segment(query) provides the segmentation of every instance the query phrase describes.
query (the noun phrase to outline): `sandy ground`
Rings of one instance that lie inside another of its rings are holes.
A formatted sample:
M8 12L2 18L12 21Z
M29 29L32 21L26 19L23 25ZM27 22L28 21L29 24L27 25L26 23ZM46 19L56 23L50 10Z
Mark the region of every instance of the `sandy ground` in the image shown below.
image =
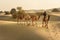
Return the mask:
M60 21L59 17L60 19L60 14L54 14L54 12L51 16L51 20L50 18L48 29L41 27L41 22L37 21L39 22L33 26L31 25L25 25L21 23L22 24L17 24L17 22L10 20L7 21L6 19L10 19L10 15L9 17L6 15L4 15L0 16L0 40L60 40Z

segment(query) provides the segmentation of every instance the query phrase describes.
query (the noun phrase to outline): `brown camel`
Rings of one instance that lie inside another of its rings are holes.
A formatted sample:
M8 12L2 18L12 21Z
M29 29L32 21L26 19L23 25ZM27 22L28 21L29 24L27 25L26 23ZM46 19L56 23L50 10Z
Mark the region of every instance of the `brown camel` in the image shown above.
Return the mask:
M31 15L32 25L34 25L34 22L39 20L40 16L36 15Z
M23 11L19 11L17 12L17 16L16 20L17 18L17 24L20 20L20 22L24 19L25 15Z

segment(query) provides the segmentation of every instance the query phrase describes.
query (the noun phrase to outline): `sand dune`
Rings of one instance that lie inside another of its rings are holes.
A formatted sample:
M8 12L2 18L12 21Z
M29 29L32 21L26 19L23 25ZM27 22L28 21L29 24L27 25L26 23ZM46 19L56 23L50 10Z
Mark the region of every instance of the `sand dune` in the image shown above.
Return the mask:
M38 40L45 40L46 38L47 40L49 39L49 40L60 40L60 28L59 28L60 27L60 21L59 22L49 22L49 29L46 29L39 26L36 26L39 25L38 23L37 25L33 26L30 25L31 26L23 25L23 24L20 24L19 25L16 22L0 21L1 24L0 24L0 38L1 40L37 40L38 39ZM41 24L40 24L41 25ZM59 24L59 25L58 25Z

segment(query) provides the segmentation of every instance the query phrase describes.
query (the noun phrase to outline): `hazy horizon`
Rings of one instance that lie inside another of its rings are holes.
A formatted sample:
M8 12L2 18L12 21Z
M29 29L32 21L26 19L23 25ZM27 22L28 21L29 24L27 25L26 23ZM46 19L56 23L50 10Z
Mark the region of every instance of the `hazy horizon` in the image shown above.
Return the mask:
M27 10L30 9L37 9L35 10L42 9L47 9L56 8L60 7L60 0L0 0L0 10L10 10L12 8L21 7L19 6L24 7L22 8Z

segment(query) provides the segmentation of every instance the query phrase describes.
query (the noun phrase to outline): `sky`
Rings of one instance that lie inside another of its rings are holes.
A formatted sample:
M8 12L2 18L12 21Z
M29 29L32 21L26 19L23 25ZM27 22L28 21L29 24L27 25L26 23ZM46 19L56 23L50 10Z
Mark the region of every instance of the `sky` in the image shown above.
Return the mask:
M38 9L47 9L60 7L60 0L0 0L0 10L11 10L11 8L13 8L20 7L20 5L23 9L27 10L32 9L40 10Z

